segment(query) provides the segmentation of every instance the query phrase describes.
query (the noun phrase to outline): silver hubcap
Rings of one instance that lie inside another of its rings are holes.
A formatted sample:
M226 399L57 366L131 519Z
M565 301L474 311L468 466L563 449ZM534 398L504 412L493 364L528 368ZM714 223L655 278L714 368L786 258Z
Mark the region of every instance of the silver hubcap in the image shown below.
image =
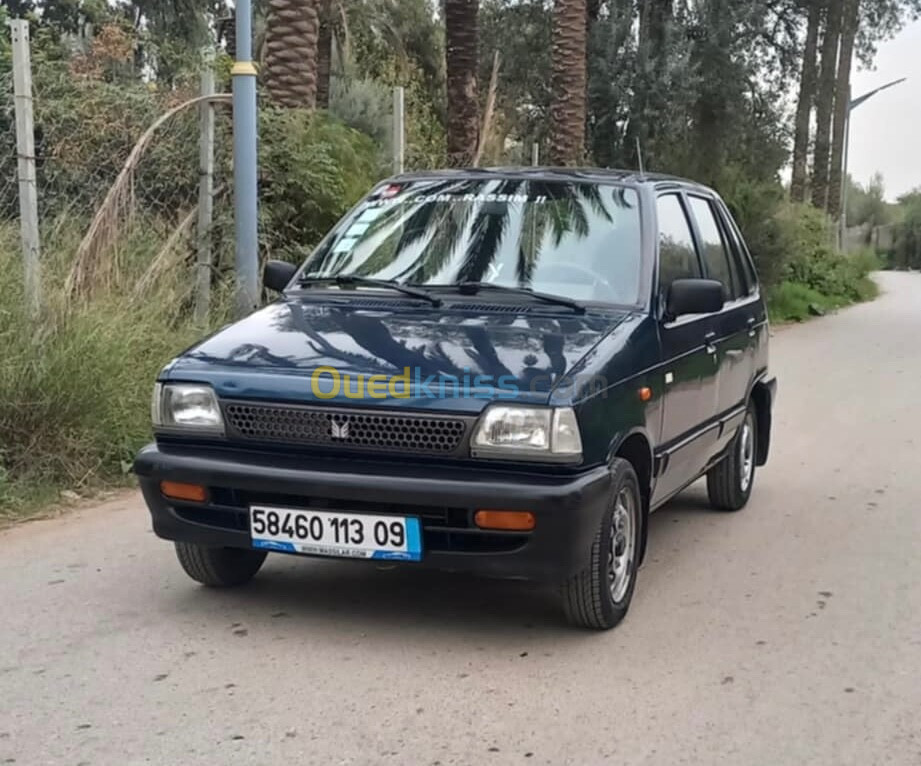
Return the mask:
M637 506L635 495L629 488L625 487L618 494L614 508L611 533L611 541L608 560L608 570L610 590L614 602L620 602L627 592L631 581L635 549L636 512Z
M739 443L740 487L743 492L747 492L751 484L754 470L754 430L751 416L748 416L743 424Z

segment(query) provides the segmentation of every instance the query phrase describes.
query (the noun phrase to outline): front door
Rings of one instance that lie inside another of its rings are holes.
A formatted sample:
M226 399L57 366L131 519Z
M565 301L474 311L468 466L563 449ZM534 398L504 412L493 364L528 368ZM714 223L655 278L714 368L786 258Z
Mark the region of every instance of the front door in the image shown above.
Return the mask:
M752 382L755 364L754 355L755 324L759 322L757 315L760 305L756 287L752 285L734 248L727 222L712 200L701 196L689 195L688 201L697 232L706 277L724 283L726 303L724 308L714 319L715 340L720 368L716 392L715 411L725 423L718 447L724 447L733 437L742 415Z
M714 449L719 429L714 426L714 407L719 366L713 315L679 317L676 321L660 323L660 343L665 395L658 456L659 474L653 498L654 505L681 489L701 472ZM659 236L659 304L664 307L669 285L676 279L702 278L703 272L682 195L671 193L660 196L657 201Z

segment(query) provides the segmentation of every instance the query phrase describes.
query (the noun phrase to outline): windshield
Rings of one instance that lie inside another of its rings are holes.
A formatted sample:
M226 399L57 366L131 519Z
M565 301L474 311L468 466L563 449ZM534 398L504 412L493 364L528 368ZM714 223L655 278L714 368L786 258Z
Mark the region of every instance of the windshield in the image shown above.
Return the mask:
M493 178L489 179L437 179L389 185L375 191L335 232L307 264L302 275L313 278L353 275L421 286L441 286L472 282L527 289L581 301L597 301L636 306L640 300L641 250L639 203L637 192L625 186Z

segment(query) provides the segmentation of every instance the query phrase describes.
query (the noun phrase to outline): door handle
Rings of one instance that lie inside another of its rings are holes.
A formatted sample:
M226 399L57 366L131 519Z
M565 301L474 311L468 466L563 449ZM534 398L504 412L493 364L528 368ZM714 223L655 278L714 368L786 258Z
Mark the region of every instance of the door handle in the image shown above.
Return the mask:
M706 347L706 352L711 355L715 355L717 351L716 347L713 341L716 339L717 335L716 331L709 331L704 337L707 344Z
M737 358L743 356L743 351L738 349L727 350L726 354L728 357Z

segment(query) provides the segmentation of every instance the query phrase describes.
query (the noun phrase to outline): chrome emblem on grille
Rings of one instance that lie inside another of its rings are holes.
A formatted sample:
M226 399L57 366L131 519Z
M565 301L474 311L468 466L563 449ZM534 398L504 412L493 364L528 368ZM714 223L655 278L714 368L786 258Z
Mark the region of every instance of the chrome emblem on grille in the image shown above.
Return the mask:
M348 422L338 423L334 420L330 421L331 431L331 435L333 439L337 439L344 440L349 438L350 427Z

